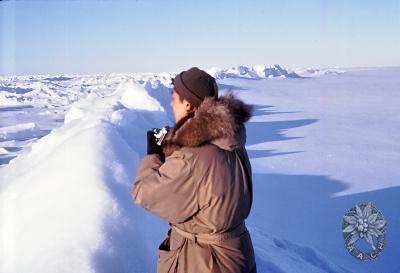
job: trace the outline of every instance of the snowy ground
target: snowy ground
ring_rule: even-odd
[[[230,89],[247,102],[255,105],[255,114],[248,126],[247,146],[253,167],[255,204],[247,222],[255,247],[259,272],[400,272],[400,264],[397,259],[400,248],[400,172],[397,166],[400,161],[399,125],[400,85],[400,68],[325,70],[257,66],[209,70],[217,79],[222,92]],[[171,113],[169,108],[170,78],[174,73],[156,74],[119,74],[78,76],[70,75],[0,78],[0,272],[151,272],[155,270],[156,250],[167,229],[167,224],[132,204],[129,193],[138,163],[145,151],[145,130],[171,124]],[[371,201],[381,211],[388,223],[385,249],[376,261],[361,262],[349,255],[344,245],[341,229],[344,212],[352,207]]]

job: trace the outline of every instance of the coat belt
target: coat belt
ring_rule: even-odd
[[[210,244],[217,244],[225,240],[238,237],[244,233],[247,229],[244,222],[242,222],[242,223],[232,229],[225,232],[212,234],[201,233],[197,234],[191,233],[183,230],[179,228],[174,225],[171,226],[177,233],[186,238],[195,242]]]

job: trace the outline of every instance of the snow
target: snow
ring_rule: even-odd
[[[49,137],[43,140],[42,147],[34,147],[33,154],[24,160],[24,170],[18,170],[17,175],[10,177],[6,176],[6,183],[12,180],[12,184],[6,184],[1,193],[2,204],[6,209],[2,215],[1,235],[3,234],[1,257],[1,272],[93,272],[87,262],[92,254],[102,242],[101,229],[101,223],[106,211],[112,208],[111,198],[102,184],[99,157],[95,150],[90,148],[95,137],[97,142],[102,141],[102,135],[99,135],[100,128],[93,127],[82,131],[75,132],[75,135],[67,136],[62,145],[57,145],[56,140]],[[58,135],[65,132],[58,130]]]
[[[400,195],[400,173],[397,167],[400,160],[400,145],[396,138],[400,131],[398,109],[399,102],[400,68],[314,69],[293,69],[262,65],[251,67],[241,66],[229,69],[212,68],[207,70],[217,77],[221,93],[231,90],[244,100],[255,105],[255,115],[247,125],[248,135],[247,147],[253,168],[254,198],[253,209],[247,223],[254,245],[259,272],[400,272],[396,254],[400,248],[400,238],[396,235],[400,225],[397,209]],[[169,105],[171,79],[176,73],[136,73],[101,75],[59,75],[4,77],[0,79],[0,231],[0,272],[155,272],[156,252],[167,231],[168,224],[131,203],[130,190],[139,160],[145,154],[146,130],[172,124],[172,115]],[[359,262],[345,250],[341,231],[342,217],[350,207],[371,201],[381,211],[388,223],[387,246],[376,261]]]
[[[146,95],[147,93],[145,89],[139,87],[139,85],[135,84],[131,81],[121,84],[120,87],[116,90],[117,94],[121,89],[125,91],[120,101],[124,106],[130,109],[144,110],[153,111],[164,111],[163,107],[162,107],[158,101],[150,96]]]

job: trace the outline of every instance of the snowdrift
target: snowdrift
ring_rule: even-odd
[[[0,231],[2,242],[0,250],[0,272],[115,272],[116,265],[120,272],[153,272],[154,238],[161,239],[159,233],[161,222],[148,226],[151,221],[145,221],[149,216],[142,210],[135,207],[130,200],[130,188],[139,157],[137,150],[142,152],[142,148],[133,149],[144,144],[145,132],[150,125],[165,124],[167,121],[163,107],[140,86],[130,82],[122,84],[112,95],[104,97],[92,95],[74,104],[66,115],[65,124],[33,144],[31,152],[19,156],[8,167],[6,172],[2,172],[0,199],[2,212]]]

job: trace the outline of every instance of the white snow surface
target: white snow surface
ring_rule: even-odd
[[[400,161],[399,127],[400,83],[400,68],[326,69],[287,69],[276,65],[207,70],[217,78],[221,94],[229,90],[255,107],[254,116],[247,125],[247,146],[253,169],[254,197],[253,208],[247,223],[254,245],[259,272],[400,272],[397,254],[400,247],[400,220],[398,216],[400,192],[400,172],[397,166]],[[130,191],[139,160],[145,153],[146,140],[145,133],[148,129],[172,124],[169,102],[171,88],[170,80],[176,73],[136,74],[32,76],[0,78],[0,182],[0,272],[155,272],[157,247],[166,235],[167,223],[136,206],[131,202]],[[370,201],[380,209],[388,223],[387,244],[377,260],[360,263],[345,250],[341,229],[343,214],[357,204],[365,204]]]

